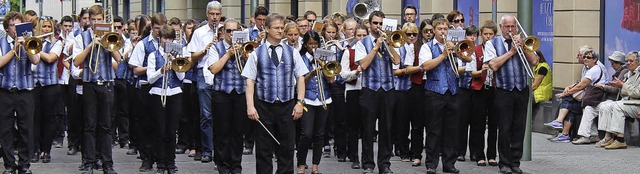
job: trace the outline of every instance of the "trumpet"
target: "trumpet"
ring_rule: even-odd
[[[35,55],[42,51],[43,40],[42,38],[49,36],[53,34],[53,32],[49,33],[41,35],[28,37],[25,41],[25,42],[24,46],[27,54],[30,55]]]
[[[540,42],[538,37],[534,36],[529,36],[516,18],[514,18],[516,21],[518,28],[522,30],[522,32],[518,35],[522,34],[526,37],[523,41],[524,44],[521,46],[515,42],[512,43],[514,47],[515,47],[521,62],[523,64],[525,71],[530,78],[534,78],[534,74],[532,69],[531,66],[526,58],[525,51],[528,52],[533,52],[533,54],[537,56],[536,52],[539,48]],[[513,39],[513,34],[510,30],[508,33],[511,38]]]
[[[101,24],[96,24],[94,34],[92,40],[94,40],[98,37],[101,37],[101,41],[98,45],[97,52],[95,56],[97,60],[95,66],[91,66],[93,61],[94,51],[94,45],[91,49],[89,64],[90,71],[94,74],[96,74],[99,66],[99,52],[101,47],[110,52],[114,52],[120,49],[124,46],[124,40],[120,34],[115,32],[113,24],[112,25],[113,20],[113,16],[111,6],[106,8],[105,22],[107,23]]]
[[[336,42],[334,41],[337,41],[337,43],[340,43],[345,41],[354,39],[356,37],[351,37],[349,38],[348,38],[340,40],[330,40],[326,42],[329,44],[325,44],[327,48],[328,47],[331,46],[336,45]]]
[[[462,58],[467,59],[471,57],[474,53],[475,51],[475,47],[473,42],[469,40],[457,41],[457,39],[455,39],[451,41],[453,41],[455,45],[454,48],[448,48],[447,44],[443,44],[446,50],[451,50],[452,51],[448,51],[447,59],[449,60],[449,63],[457,79],[458,77],[459,79],[459,74],[457,68],[457,63],[455,58]],[[444,41],[446,42],[446,36],[442,35]],[[458,57],[454,56],[457,55]]]

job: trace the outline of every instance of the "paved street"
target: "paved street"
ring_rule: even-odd
[[[533,133],[533,160],[522,162],[521,168],[527,173],[578,173],[582,174],[591,173],[640,173],[640,148],[636,147],[631,147],[621,150],[605,150],[601,148],[596,148],[592,145],[582,145],[578,146],[567,143],[552,143],[545,139],[550,135]],[[66,148],[53,149],[52,156],[52,162],[47,164],[39,163],[32,164],[32,171],[35,173],[48,173],[55,174],[78,173],[77,167],[80,165],[80,155],[72,156],[66,156]],[[113,153],[115,163],[115,168],[119,173],[124,174],[139,173],[138,168],[141,162],[134,157],[125,155],[126,149],[114,148]],[[194,173],[203,174],[218,173],[213,168],[212,163],[204,164],[187,157],[186,155],[178,155],[176,161],[180,173]],[[336,157],[331,158],[323,158],[320,167],[320,171],[325,174],[342,173],[361,173],[362,169],[358,170],[350,169],[350,162],[342,163],[337,161]],[[456,162],[456,167],[463,173],[479,173],[477,174],[489,173],[493,174],[498,173],[498,168],[489,166],[483,167],[476,166],[474,162],[469,162],[467,156],[467,162]],[[398,156],[391,159],[392,169],[395,173],[426,173],[425,166],[417,167],[412,167],[410,162],[401,162]],[[244,156],[243,161],[244,173],[250,174],[255,173],[255,156]],[[307,161],[311,163],[311,156],[309,156]],[[441,172],[441,165],[438,171]],[[307,173],[312,172],[307,169]]]

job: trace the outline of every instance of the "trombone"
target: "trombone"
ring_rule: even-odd
[[[407,38],[406,34],[400,30],[396,30],[398,31],[394,31],[388,34],[387,40],[384,42],[383,43],[383,49],[387,51],[389,51],[389,47],[388,44],[390,44],[395,48],[399,48],[403,46],[406,42]],[[387,33],[379,28],[377,29],[380,34],[384,32]],[[378,53],[381,58],[382,58],[382,54]],[[391,54],[390,59],[393,59],[392,56]]]
[[[95,44],[91,49],[90,55],[89,64],[90,71],[94,74],[96,74],[99,67],[99,56],[100,48],[104,48],[107,51],[112,52],[116,51],[120,49],[124,46],[124,40],[119,33],[114,32],[114,27],[112,23],[113,21],[112,6],[108,6],[106,10],[108,15],[105,15],[105,19],[106,23],[103,24],[99,24],[95,26],[94,36],[93,36],[92,40],[94,40],[98,37],[101,37],[101,41],[98,45],[96,57],[96,62],[95,66],[91,66],[93,61],[94,50]]]
[[[171,69],[175,71],[176,72],[184,72],[188,71],[191,67],[191,61],[186,57],[181,54],[177,54],[176,52],[172,52],[172,55],[177,55],[171,61]],[[175,41],[178,42],[176,43],[182,45],[183,43],[183,39],[182,30],[176,30],[176,37]]]
[[[455,45],[454,48],[448,48],[447,43],[443,44],[446,50],[452,49],[451,50],[451,51],[446,52],[448,53],[447,58],[452,69],[457,79],[460,76],[458,72],[456,55],[459,57],[464,58],[470,58],[475,52],[475,47],[473,42],[469,40],[458,41],[455,37],[452,41]],[[442,35],[444,41],[446,42],[447,38],[445,35]]]
[[[323,65],[321,67],[320,62],[321,61],[327,61],[327,57],[323,56],[319,58],[313,60],[315,61],[314,68],[316,72],[319,93],[322,104],[323,109],[327,110],[326,97],[324,94],[324,88],[322,80],[324,75],[328,78],[333,78],[338,75],[341,71],[341,64],[337,61],[329,61]],[[326,51],[329,45],[325,44],[324,48]],[[316,49],[313,54],[318,54]],[[319,38],[324,41],[323,36]]]
[[[514,18],[516,21],[518,27],[522,32],[517,35],[524,34],[525,38],[523,42],[524,44],[521,46],[515,42],[512,43],[514,47],[515,47],[521,62],[523,64],[525,71],[530,78],[534,78],[534,74],[531,66],[526,58],[525,51],[528,52],[533,52],[533,54],[537,56],[536,50],[537,51],[538,50],[540,43],[539,38],[535,36],[529,36],[516,18]],[[512,31],[507,32],[512,39],[513,41],[513,35]]]
[[[160,68],[164,71],[163,74],[162,80],[161,93],[164,94],[160,96],[162,105],[164,107],[166,106],[167,96],[167,91],[169,87],[168,81],[170,80],[170,71],[166,70],[164,70],[166,66],[167,67],[172,67],[173,61],[176,59],[168,60],[175,55],[176,55],[176,51],[171,51],[169,54],[165,55],[164,60],[164,66]]]
[[[29,55],[35,55],[42,51],[43,41],[42,37],[43,38],[49,36],[53,34],[53,32],[50,32],[50,33],[34,36],[29,37],[25,40],[24,45],[26,52]]]

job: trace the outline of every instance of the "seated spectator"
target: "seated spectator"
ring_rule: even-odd
[[[569,135],[570,128],[575,119],[574,115],[582,115],[582,111],[581,102],[580,102],[573,98],[572,93],[573,94],[585,89],[589,85],[602,84],[606,84],[606,77],[603,75],[606,74],[606,69],[604,65],[598,62],[598,56],[594,50],[589,50],[584,53],[584,64],[588,70],[582,75],[582,79],[577,83],[566,87],[562,93],[556,94],[556,97],[562,99],[559,111],[558,118],[550,123],[546,123],[545,126],[553,127],[554,129],[561,128],[561,134],[554,138],[549,139],[554,142],[569,142],[570,138]],[[561,122],[564,121],[564,124]]]
[[[611,102],[618,100],[618,95],[620,88],[614,86],[608,85],[597,84],[594,86],[605,90],[606,100],[595,107],[587,106],[584,108],[582,118],[577,132],[580,138],[571,142],[574,144],[587,144],[594,143],[599,141],[598,135],[597,126],[594,121],[598,116],[600,105],[603,105],[604,103]],[[624,66],[625,62],[625,54],[618,51],[614,51],[614,53],[609,57],[612,67],[615,71],[612,79],[624,79],[624,76],[629,70]]]
[[[616,78],[608,84],[622,89],[620,91],[621,100],[619,101],[603,103],[599,112],[600,116],[598,125],[598,129],[606,132],[605,138],[599,142],[597,147],[603,147],[606,149],[623,149],[627,147],[624,138],[625,121],[626,117],[636,118],[640,109],[640,75],[639,71],[640,57],[636,51],[627,54],[626,58],[627,68],[630,71],[625,75],[623,80]]]
[[[537,111],[539,107],[539,103],[544,102],[550,100],[553,96],[552,92],[553,88],[552,83],[552,75],[550,67],[546,61],[542,52],[538,50],[536,52],[538,56],[538,64],[534,66],[534,71],[535,77],[533,81],[532,88],[534,94],[534,98],[533,111],[534,111],[533,115],[536,115],[535,111]]]

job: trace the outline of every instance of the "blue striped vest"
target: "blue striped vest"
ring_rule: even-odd
[[[315,76],[312,78],[306,83],[305,88],[305,98],[308,99],[313,100],[317,99],[320,100],[319,93],[318,78],[319,77]],[[310,72],[315,69],[314,67],[315,61],[311,61],[307,58],[306,53],[305,55],[301,55],[304,62],[307,68]],[[327,80],[324,78],[322,78],[322,82],[323,86],[325,99],[327,99],[331,98],[331,97]]]
[[[213,89],[217,91],[222,91],[229,94],[235,89],[238,94],[244,93],[246,88],[244,77],[243,78],[237,68],[236,59],[232,57],[227,60],[222,69],[215,75]],[[222,58],[226,53],[226,49],[224,46],[224,42],[219,42],[215,44],[216,49],[218,52],[219,58]],[[243,60],[241,63],[242,64],[246,63]]]
[[[527,87],[526,76],[524,72],[524,69],[520,61],[520,57],[516,54],[512,58],[508,59],[497,71],[494,71],[496,80],[496,87],[511,91],[516,88],[520,91]],[[507,51],[503,42],[503,37],[497,36],[491,40],[496,51],[496,56],[504,55]]]
[[[408,91],[411,87],[410,73],[405,75],[393,76],[394,78],[394,86],[396,90],[401,91]],[[406,55],[406,49],[404,46],[399,49],[400,51],[399,53],[401,60],[400,59],[399,69],[402,69],[407,67],[404,63],[406,59],[405,57]]]
[[[147,67],[148,58],[149,54],[150,54],[157,50],[153,44],[153,42],[154,41],[159,41],[155,38],[154,37],[153,41],[148,41],[151,36],[152,38],[152,35],[149,35],[141,40],[141,42],[143,42],[145,52],[144,59],[142,63],[142,67]],[[143,80],[148,81],[148,79],[145,72],[144,74],[139,75],[138,78]],[[139,81],[139,80],[134,81],[136,82],[135,87],[139,89],[140,89],[141,85]]]
[[[93,52],[94,55],[87,55],[87,57],[84,61],[83,77],[82,78],[83,82],[88,82],[109,81],[113,81],[115,75],[114,71],[112,67],[112,58],[111,53],[107,52],[102,46],[98,51],[97,45]],[[83,39],[83,43],[85,48],[92,42],[92,33],[88,30],[81,33]],[[91,72],[91,67],[98,68],[95,74]],[[91,57],[94,57],[93,61],[91,65],[89,64]],[[99,61],[99,67],[96,67],[96,65]]]
[[[176,71],[171,70],[165,74],[169,76],[168,79],[169,79],[168,83],[168,87],[171,88],[181,87],[182,86],[182,82],[177,76],[175,72]],[[155,64],[155,70],[158,70],[162,68],[165,64],[165,60],[163,56],[161,54],[158,50],[154,52],[155,56],[156,63]],[[162,88],[163,80],[163,78],[158,79],[160,80],[155,81],[152,85],[152,87]]]
[[[54,62],[50,63],[48,63],[42,60],[38,63],[34,76],[35,81],[37,82],[39,81],[41,86],[46,86],[53,85],[57,84],[57,64],[58,60],[57,58]],[[50,52],[54,44],[51,44],[57,42],[57,39],[53,39],[52,43],[49,42],[49,40],[43,40],[43,46],[44,44],[42,51],[46,53]]]
[[[14,87],[20,90],[29,90],[33,89],[34,85],[34,81],[31,69],[31,63],[29,59],[26,54],[26,50],[21,46],[21,55],[20,61],[17,61],[15,56],[0,69],[0,80],[1,82],[0,87],[9,90]],[[2,55],[6,55],[11,49],[11,47],[7,40],[8,36],[1,39],[0,42],[0,46],[2,49]]]
[[[459,83],[459,87],[462,88],[466,89],[470,89],[471,82],[473,78],[472,79],[471,72],[465,70],[465,72],[464,73],[460,75]],[[462,66],[466,66],[468,63],[472,63],[470,62],[464,62],[463,61]]]
[[[271,60],[268,50],[268,44],[263,44],[257,48],[257,68],[256,91],[257,97],[258,99],[269,103],[273,103],[277,100],[282,102],[286,102],[294,98],[294,92],[296,84],[293,79],[294,77],[294,71],[293,48],[285,44],[281,45],[283,49],[280,64],[276,67]]]
[[[386,91],[392,90],[394,86],[394,83],[392,67],[392,63],[389,58],[391,54],[387,50],[384,56],[383,54],[383,58],[378,56],[378,54],[376,54],[368,68],[362,71],[362,87],[370,89],[376,91],[382,88]],[[362,42],[368,54],[373,48],[371,37],[367,36],[359,42]]]
[[[448,89],[452,94],[456,94],[458,91],[458,81],[453,73],[452,69],[448,62],[450,60],[445,59],[433,69],[425,72],[427,77],[424,87],[425,89],[441,94],[445,94]],[[439,46],[435,44],[433,40],[428,42],[433,56],[431,57],[435,58],[442,54]]]

